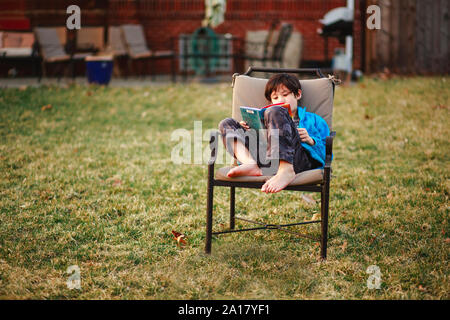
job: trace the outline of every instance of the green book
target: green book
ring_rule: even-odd
[[[278,106],[286,108],[291,116],[292,118],[292,114],[290,109],[290,105],[287,103],[279,103],[277,104],[271,104],[261,108],[257,108],[251,107],[241,106],[240,109],[243,121],[245,121],[250,128],[257,130],[262,129],[266,129],[264,122],[264,113],[267,108],[274,106]]]
[[[250,128],[253,129],[257,130],[261,129],[265,129],[264,122],[264,117],[263,117],[265,109],[260,109],[251,107],[247,107],[241,106],[240,108],[243,121],[245,121]]]

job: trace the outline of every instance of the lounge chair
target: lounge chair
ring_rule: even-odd
[[[76,76],[75,75],[73,67],[73,63],[77,60],[84,60],[86,56],[91,55],[86,53],[78,54],[68,54],[64,48],[63,44],[61,41],[62,35],[61,31],[56,28],[44,27],[38,27],[33,29],[38,43],[39,49],[42,59],[42,74],[44,77],[47,75],[46,64],[50,63],[53,64],[58,64],[61,66],[64,64],[71,69],[72,77]],[[39,81],[42,79],[40,74]]]
[[[131,24],[121,26],[122,34],[126,47],[128,56],[128,67],[130,72],[132,68],[132,62],[135,60],[150,59],[148,60],[159,59],[171,59],[171,66],[172,80],[175,81],[175,55],[174,51],[169,50],[159,51],[153,51],[148,48],[144,32],[142,25],[132,24]]]
[[[127,57],[128,53],[122,35],[121,26],[108,26],[108,38],[106,47],[105,51],[113,56],[114,62],[114,67],[113,72],[116,76],[120,76],[121,72],[120,71],[120,63],[123,59]]]
[[[297,174],[294,180],[281,192],[292,191],[300,191],[317,192],[321,194],[321,218],[317,220],[305,221],[286,224],[271,224],[235,216],[235,188],[256,188],[260,189],[271,176],[250,177],[245,176],[230,178],[226,175],[231,167],[224,167],[215,171],[214,167],[218,151],[218,147],[222,140],[218,131],[213,131],[210,137],[211,158],[208,163],[207,190],[205,253],[211,253],[212,235],[267,229],[271,229],[283,231],[320,242],[321,246],[320,257],[325,260],[327,256],[328,224],[330,183],[331,175],[332,149],[333,139],[336,133],[332,131],[330,136],[326,138],[326,158],[324,168],[305,171]],[[330,129],[332,124],[333,103],[335,82],[329,78],[323,77],[319,69],[285,69],[251,68],[243,75],[234,74],[233,82],[232,118],[241,121],[240,106],[264,106],[267,102],[264,97],[264,90],[267,79],[249,77],[252,72],[276,73],[283,72],[306,74],[304,73],[315,73],[321,78],[309,80],[300,80],[303,94],[299,104],[307,107],[308,112],[313,112],[321,116],[327,122]],[[230,187],[230,229],[213,233],[213,196],[215,187]],[[298,233],[286,228],[291,226],[316,224],[321,223],[321,238],[316,238],[310,235]],[[256,224],[256,227],[235,229],[235,219]]]
[[[283,67],[283,59],[284,53],[287,43],[291,36],[293,28],[291,24],[283,23],[280,28],[277,35],[274,29],[274,24],[270,29],[264,42],[254,42],[248,41],[244,44],[245,52],[243,55],[243,59],[249,61],[250,65],[254,65],[256,61],[261,63],[263,67]]]
[[[25,61],[31,61],[33,70],[33,76],[36,72],[36,66],[38,63],[38,56],[36,47],[34,34],[32,32],[28,32],[0,31],[0,63],[12,62],[14,66],[16,62],[17,63]]]

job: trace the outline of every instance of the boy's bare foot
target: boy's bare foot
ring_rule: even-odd
[[[262,176],[262,171],[255,162],[250,164],[243,164],[233,168],[229,171],[227,175],[228,177],[249,176]]]
[[[268,193],[275,193],[281,191],[293,181],[296,175],[292,165],[286,162],[285,164],[280,163],[279,169],[276,175],[271,178],[262,186],[261,191]]]

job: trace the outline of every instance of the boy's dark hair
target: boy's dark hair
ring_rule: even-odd
[[[272,76],[267,83],[265,87],[265,96],[268,101],[271,101],[271,94],[278,89],[281,84],[285,85],[297,98],[298,94],[298,90],[301,90],[301,86],[299,81],[296,76],[290,74],[284,73],[280,73]]]

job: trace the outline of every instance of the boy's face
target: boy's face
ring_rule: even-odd
[[[271,96],[270,95],[272,104],[281,103],[289,103],[292,113],[295,114],[297,110],[297,103],[298,101],[301,97],[301,91],[300,89],[297,95],[296,95],[288,89],[285,85],[281,84],[275,91],[272,91]]]

